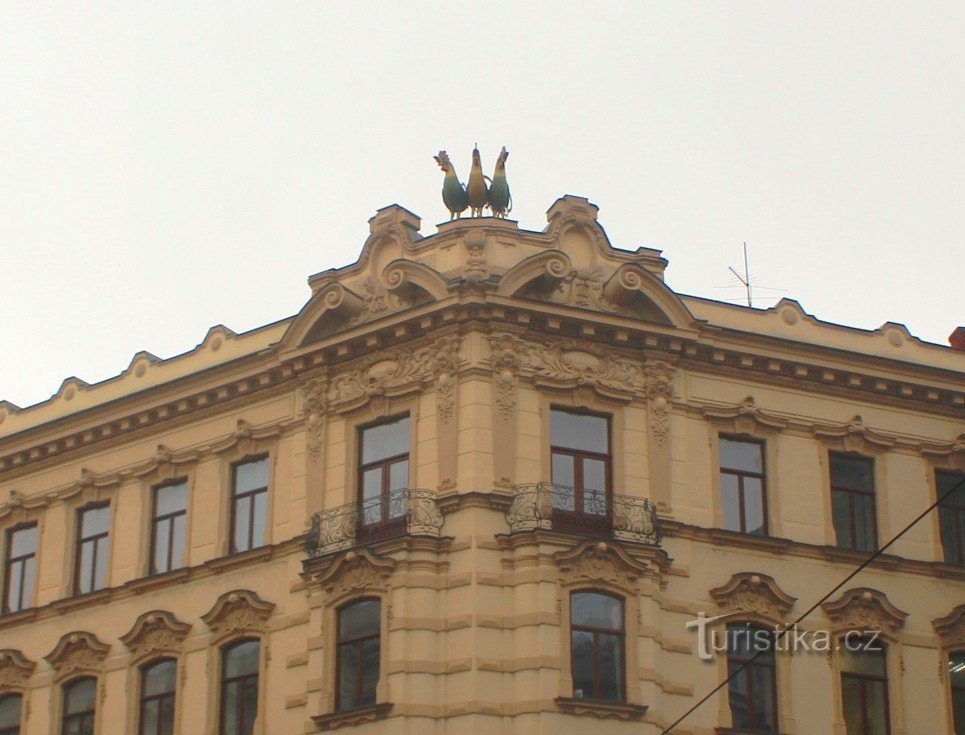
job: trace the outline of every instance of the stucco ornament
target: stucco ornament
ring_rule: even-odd
[[[518,356],[522,372],[531,374],[537,382],[549,383],[558,387],[571,387],[586,386],[598,391],[620,394],[633,394],[642,393],[646,382],[643,367],[636,361],[618,356],[609,351],[584,343],[567,341],[540,343],[519,341],[518,346]]]
[[[771,576],[753,572],[744,572],[733,575],[725,585],[709,590],[709,594],[723,611],[757,616],[775,623],[780,622],[795,603],[797,598],[792,597],[783,592]]]
[[[312,456],[317,456],[322,447],[326,414],[328,410],[328,392],[329,388],[327,380],[323,378],[316,378],[308,381],[302,389],[303,395],[303,405],[302,412],[306,423],[307,441],[307,449]]]
[[[504,420],[509,420],[513,416],[516,405],[516,389],[520,364],[518,353],[522,342],[519,338],[511,334],[497,334],[490,337],[490,365],[493,371],[495,390],[495,398],[497,414]]]
[[[942,647],[946,649],[960,648],[965,645],[965,604],[957,606],[946,616],[934,620],[932,624],[941,642]]]
[[[262,632],[265,628],[267,620],[276,605],[263,600],[252,590],[241,589],[221,594],[214,605],[202,618],[214,635],[216,641],[242,634]]]
[[[656,444],[662,447],[668,443],[670,436],[670,403],[674,395],[673,381],[674,370],[670,364],[660,361],[646,364],[644,369],[645,383],[644,391],[649,403],[649,416],[651,423],[651,431]]]
[[[876,451],[882,451],[890,448],[896,443],[894,438],[873,430],[865,425],[860,415],[856,415],[846,423],[838,425],[820,425],[813,427],[813,433],[818,437],[826,441],[839,442],[845,451],[866,454]]]
[[[560,577],[563,584],[569,586],[584,584],[591,586],[612,586],[636,595],[638,579],[648,575],[649,571],[647,565],[636,561],[620,546],[612,542],[602,542],[586,541],[569,550],[556,553],[554,558],[560,570]]]
[[[752,435],[766,434],[781,430],[788,425],[788,421],[765,412],[758,407],[753,396],[748,396],[739,404],[731,406],[704,406],[701,411],[704,416],[716,424],[724,426],[730,431],[736,434]]]
[[[327,593],[329,604],[334,603],[345,597],[365,592],[385,592],[388,588],[389,580],[396,564],[392,559],[379,556],[365,550],[351,550],[332,558],[329,564],[313,575],[314,581]]]
[[[830,620],[835,631],[854,630],[878,630],[893,637],[909,615],[895,607],[882,592],[868,588],[855,588],[844,593],[838,600],[822,603],[822,607]]]
[[[131,652],[136,661],[162,654],[176,655],[180,652],[183,640],[191,629],[191,625],[180,621],[169,611],[153,610],[139,616],[130,630],[119,638]]]
[[[473,285],[477,285],[489,277],[489,270],[485,253],[486,241],[484,236],[477,234],[472,234],[467,237],[465,241],[467,256],[464,274],[467,282]]]
[[[25,690],[29,679],[36,666],[36,662],[30,661],[19,650],[11,649],[1,649],[0,654],[0,694],[12,690]]]
[[[102,642],[92,633],[84,631],[73,631],[62,636],[53,650],[44,658],[55,671],[55,681],[61,681],[79,674],[97,675],[101,670],[105,659],[110,649],[110,645]]]

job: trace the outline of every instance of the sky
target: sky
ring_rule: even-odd
[[[94,383],[120,373],[140,349],[164,358],[191,350],[216,323],[239,332],[291,316],[308,300],[307,275],[356,260],[376,209],[395,202],[420,215],[424,235],[449,218],[440,197],[442,176],[431,155],[446,148],[464,180],[476,141],[488,170],[503,144],[510,150],[507,171],[520,227],[541,230],[550,204],[562,194],[584,195],[600,207],[600,220],[617,248],[656,247],[670,260],[666,282],[678,292],[731,301],[743,298],[729,265],[743,271],[741,245],[747,241],[758,308],[792,297],[819,319],[870,329],[894,320],[924,340],[942,344],[965,317],[962,271],[965,229],[965,2],[502,3],[248,2],[81,3],[0,1],[0,397],[22,407],[50,398],[69,375]]]

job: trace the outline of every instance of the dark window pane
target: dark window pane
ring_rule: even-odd
[[[407,415],[388,422],[365,428],[362,433],[361,464],[366,464],[402,454],[407,454],[409,450],[409,443],[410,421]]]
[[[260,651],[259,640],[248,640],[232,646],[224,650],[224,678],[232,678],[252,674],[257,674],[259,669],[259,655]]]
[[[409,467],[408,460],[403,460],[391,464],[389,468],[389,491],[391,491],[408,488],[408,479]]]
[[[573,593],[572,600],[571,623],[575,625],[621,631],[623,624],[622,602],[617,598],[596,593]]]
[[[766,666],[751,665],[749,669],[752,684],[753,698],[752,702],[753,712],[752,720],[748,723],[750,727],[767,732],[776,732],[776,714],[773,710],[774,706],[774,670]]]
[[[29,557],[24,562],[22,566],[23,582],[21,598],[21,609],[26,608],[30,606],[33,597],[36,581],[36,557]]]
[[[599,634],[600,656],[600,690],[597,696],[601,699],[611,701],[619,701],[622,697],[623,684],[622,680],[623,674],[622,649],[620,636],[609,634]]]
[[[720,467],[725,468],[763,474],[763,446],[759,443],[721,437],[719,441],[720,453]]]
[[[595,698],[594,681],[594,656],[593,635],[588,632],[573,630],[571,637],[573,688],[573,697],[579,699],[583,698],[590,699]]]
[[[80,572],[78,590],[81,593],[86,593],[92,591],[93,587],[93,575],[94,553],[95,545],[93,541],[82,544],[81,549],[79,567]]]
[[[175,687],[176,662],[172,660],[165,660],[151,665],[143,669],[143,687],[142,692],[144,696],[148,696],[171,693]]]
[[[38,530],[36,526],[32,526],[27,528],[22,528],[12,532],[10,539],[10,554],[11,558],[36,553]]]
[[[357,680],[359,664],[359,653],[357,644],[342,644],[339,648],[339,669],[338,673],[339,679],[339,709],[350,709],[358,706],[357,697]]]
[[[246,496],[235,500],[234,517],[234,535],[233,546],[235,551],[244,551],[250,548],[249,536],[250,528],[250,519],[252,500],[252,496]]]
[[[18,727],[20,723],[21,695],[8,695],[0,697],[0,728],[11,728]]]
[[[603,454],[609,454],[609,423],[606,417],[576,413],[555,409],[551,413],[551,445],[553,446]]]
[[[965,478],[965,474],[948,471],[936,471],[937,498],[941,498],[951,491],[957,485],[957,489],[941,502],[941,506],[952,506],[965,509],[965,482],[961,482]]]
[[[743,477],[744,491],[744,500],[745,526],[743,531],[750,534],[764,535],[765,531],[765,525],[763,499],[763,486],[760,479],[752,477]]]
[[[254,730],[254,724],[257,714],[258,680],[254,677],[249,677],[242,681],[242,693],[244,704],[243,715],[241,719],[241,726],[240,735],[251,735]]]
[[[756,654],[761,654],[754,660],[760,664],[769,664],[774,662],[774,639],[772,631],[750,624],[732,624],[727,626],[727,650],[729,658],[741,661],[749,659]]]
[[[869,491],[874,491],[873,466],[873,460],[866,458],[834,453],[830,453],[831,486],[835,487]]]
[[[184,482],[172,485],[156,488],[155,515],[159,516],[186,510],[187,488],[187,483]]]
[[[238,493],[267,487],[268,483],[268,457],[236,465],[234,469],[234,492]]]
[[[110,513],[110,506],[102,506],[104,507],[86,509],[82,513],[82,519],[81,530],[83,538],[88,538],[98,534],[107,533],[109,529]]]
[[[252,548],[260,547],[265,544],[267,517],[267,510],[268,492],[261,492],[253,496],[254,512],[254,516],[252,520]]]
[[[738,728],[749,728],[751,721],[751,706],[748,682],[749,678],[749,672],[747,668],[735,674],[728,684],[728,700],[731,711],[733,727]],[[729,667],[729,674],[734,674],[741,662],[730,662]]]
[[[583,463],[583,488],[590,490],[605,491],[606,487],[606,465],[604,461],[590,458],[584,458]]]
[[[851,522],[852,518],[851,501],[852,493],[837,491],[832,491],[832,502],[833,522],[836,534],[837,546],[844,548],[853,549],[855,545]]]
[[[855,516],[855,549],[861,551],[874,551],[876,547],[875,518],[875,501],[873,495],[853,493]]]
[[[364,471],[362,477],[362,495],[363,499],[377,498],[381,496],[382,490],[382,477],[383,475],[382,466]]]
[[[222,728],[223,735],[240,735],[239,722],[240,707],[242,702],[241,693],[241,687],[240,682],[228,682],[224,684],[222,694],[223,699],[222,706],[223,717]]]
[[[952,704],[956,735],[965,735],[965,652],[959,652],[952,655],[949,664],[949,671],[952,690]]]
[[[342,608],[339,612],[338,628],[339,634],[339,640],[344,641],[368,635],[377,635],[380,630],[380,600],[363,600]]]
[[[142,702],[142,731],[141,735],[154,735],[158,732],[160,716],[160,701],[156,699],[150,699]]]
[[[6,609],[11,612],[18,612],[21,608],[21,593],[23,588],[24,574],[25,569],[23,564],[17,564],[9,565],[7,582],[8,588],[8,596],[6,604]],[[26,599],[26,596],[22,596]]]
[[[178,568],[182,566],[184,560],[184,556],[186,536],[186,515],[178,515],[173,520],[173,528],[171,552],[172,568]]]
[[[570,455],[554,453],[552,457],[552,480],[553,484],[572,488],[575,484],[575,471],[574,458]]]
[[[106,584],[107,565],[109,554],[109,538],[103,537],[96,541],[96,562],[94,578],[94,589],[102,589]]]
[[[739,478],[734,475],[723,473],[720,476],[721,496],[721,500],[724,517],[724,529],[734,531],[742,531],[739,501]]]
[[[172,519],[166,519],[155,523],[154,564],[154,572],[164,572],[169,570],[168,560],[170,527],[172,523]]]
[[[362,641],[361,662],[361,696],[359,704],[361,706],[374,704],[376,700],[376,692],[380,671],[380,643],[378,638],[370,638]]]
[[[94,711],[96,691],[96,680],[92,678],[84,678],[71,683],[66,686],[64,690],[64,712],[69,715],[77,713]]]
[[[157,735],[173,735],[174,731],[174,705],[175,703],[174,696],[166,696],[160,700],[160,721]]]
[[[864,647],[864,643],[855,639],[848,641],[848,645],[841,645],[840,650],[840,668],[842,672],[871,676],[886,677],[886,659],[885,652],[879,643],[875,642],[873,646],[879,647],[880,650],[850,650]]]

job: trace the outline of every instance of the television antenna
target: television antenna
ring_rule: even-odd
[[[752,297],[751,284],[749,272],[747,244],[744,240],[743,245],[744,271],[743,275],[733,268],[729,266],[729,270],[733,273],[744,286],[746,290],[747,307],[752,307]]]

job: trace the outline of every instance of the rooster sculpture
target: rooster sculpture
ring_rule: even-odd
[[[478,147],[474,147],[472,154],[472,166],[468,182],[467,189],[469,204],[472,217],[481,217],[483,209],[489,204],[488,193],[488,189],[482,169],[481,159]]]
[[[505,170],[505,164],[509,154],[507,149],[503,147],[496,161],[493,178],[490,183],[488,200],[493,216],[497,218],[505,218],[508,212],[512,211],[512,200]]]
[[[459,180],[449,156],[445,150],[441,150],[434,158],[445,174],[442,194],[444,203],[450,213],[450,221],[459,218],[461,213],[469,206],[470,202],[466,189]]]

